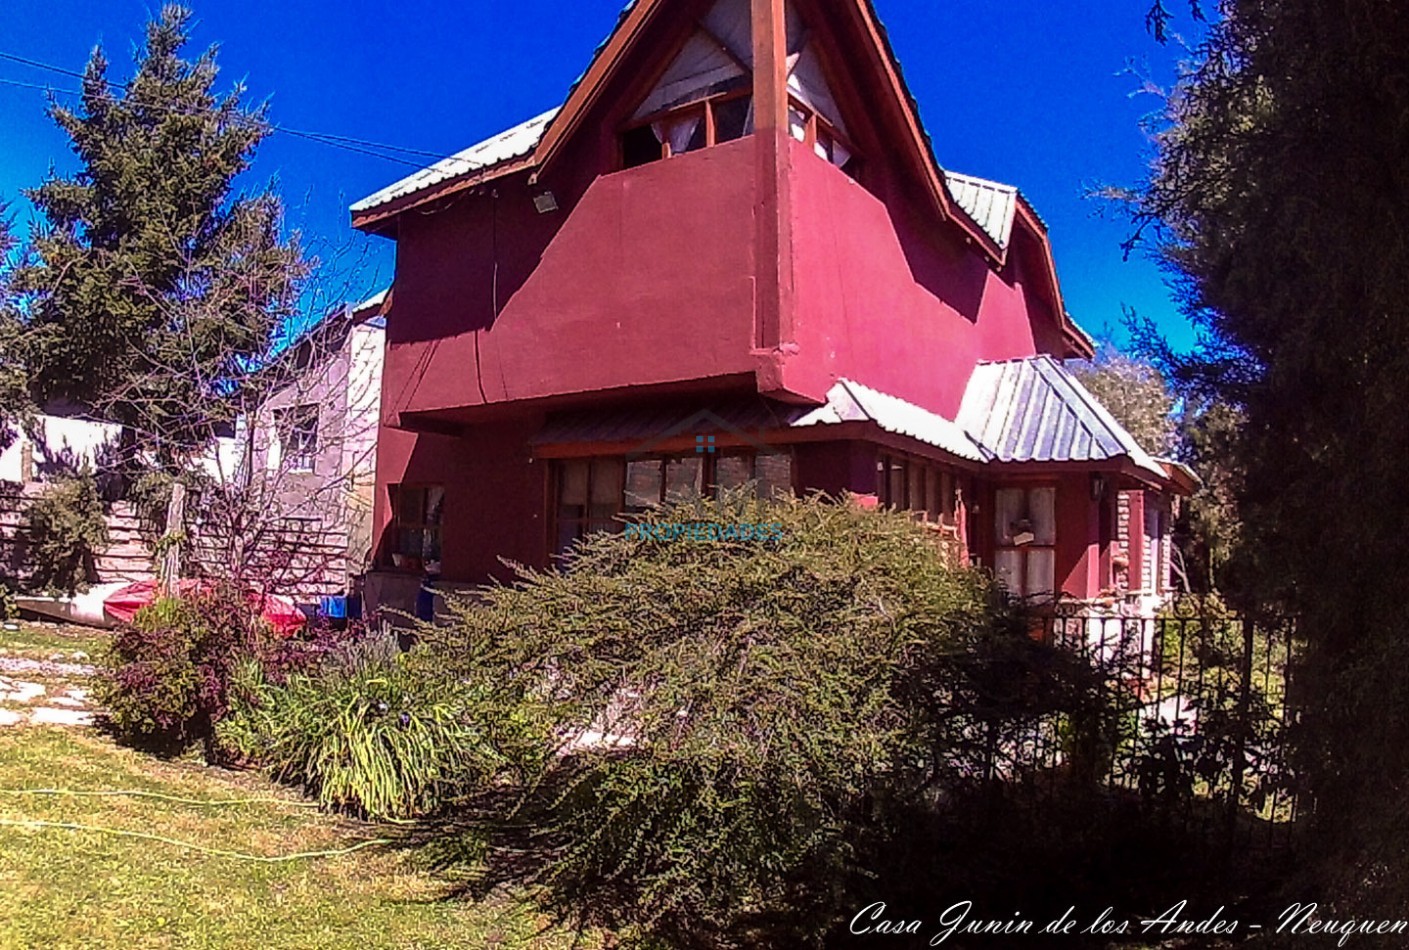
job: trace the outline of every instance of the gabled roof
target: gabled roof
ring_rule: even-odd
[[[846,379],[840,379],[829,392],[826,404],[803,415],[790,424],[794,427],[835,424],[850,422],[871,422],[890,434],[904,436],[935,447],[961,458],[980,463],[990,458],[958,424],[907,401]]]
[[[1043,247],[1054,312],[1074,350],[1090,356],[1091,344],[1065,311],[1044,225],[1014,187],[947,172],[938,162],[932,140],[920,118],[918,104],[905,81],[888,34],[877,15],[872,0],[830,0],[843,6],[864,36],[862,54],[855,57],[858,69],[876,69],[896,108],[878,110],[893,127],[898,153],[907,155],[935,201],[938,214],[955,222],[988,259],[1000,267],[1005,264],[1016,222],[1033,231]],[[634,51],[653,16],[669,0],[629,0],[609,37],[598,47],[589,66],[571,88],[565,104],[405,178],[351,206],[355,226],[375,229],[405,210],[440,197],[512,173],[528,170],[537,178],[594,107],[619,64]],[[863,54],[867,48],[875,52],[874,59]]]
[[[983,463],[988,457],[955,423],[911,403],[843,378],[833,386],[824,405],[812,408],[780,403],[757,397],[723,399],[681,421],[680,410],[667,406],[643,407],[618,410],[577,410],[552,416],[530,442],[537,449],[578,444],[636,445],[645,452],[665,437],[722,431],[766,437],[768,432],[849,423],[872,423],[886,433],[914,439],[968,461]]]
[[[957,422],[997,462],[1098,462],[1127,458],[1138,468],[1164,482],[1169,473],[1147,453],[1114,417],[1069,371],[1049,355],[978,365],[971,376]]]
[[[480,180],[495,177],[494,172],[514,159],[523,159],[526,166],[541,166],[552,158],[559,144],[581,120],[586,109],[595,102],[616,61],[632,46],[650,16],[663,0],[629,0],[611,34],[596,50],[590,65],[570,89],[565,106],[546,113],[428,167],[356,203],[351,209],[354,216],[365,214],[400,199],[463,179]],[[848,0],[857,5],[858,11],[879,45],[886,76],[894,88],[912,136],[935,186],[943,215],[962,211],[956,218],[1000,264],[1006,244],[995,236],[1005,230],[1000,227],[986,227],[950,196],[954,186],[944,188],[945,173],[935,157],[932,142],[920,120],[916,102],[905,83],[887,33],[875,13],[871,0]]]

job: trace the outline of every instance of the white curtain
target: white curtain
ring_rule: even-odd
[[[652,128],[658,140],[669,144],[672,155],[682,154],[687,150],[702,120],[702,116],[697,113],[652,123]]]
[[[788,81],[789,91],[801,101],[826,119],[843,134],[849,134],[826,79],[812,44],[808,44],[793,62]]]
[[[833,140],[831,161],[839,168],[843,168],[849,163],[853,156],[851,152],[840,142]]]

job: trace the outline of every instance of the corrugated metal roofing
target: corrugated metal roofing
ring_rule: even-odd
[[[964,212],[1002,248],[1006,249],[1010,240],[1016,212],[1018,189],[1012,186],[945,170],[944,174],[947,186],[954,201]]]
[[[964,459],[983,463],[989,456],[955,423],[906,401],[848,380],[839,380],[829,392],[827,404],[811,409],[773,402],[758,398],[719,402],[692,414],[668,407],[619,410],[586,410],[553,415],[531,442],[537,446],[583,443],[640,444],[643,450],[653,442],[676,436],[726,431],[762,441],[770,430],[870,421],[888,433],[912,438]]]
[[[535,149],[552,121],[560,110],[556,108],[419,171],[351,206],[352,213],[361,213],[466,174],[492,167],[507,161],[527,155]]]
[[[1095,462],[1127,457],[1137,466],[1164,479],[1166,472],[1070,372],[1050,356],[978,365],[971,376],[957,422],[998,462]]]
[[[359,303],[350,308],[352,312],[357,313],[373,308],[380,307],[384,304],[390,292],[390,288],[388,287],[376,293]]]
[[[958,424],[912,403],[849,380],[840,379],[829,392],[827,404],[809,412],[792,423],[794,427],[864,421],[872,422],[888,433],[909,437],[970,461],[983,462],[989,458]]]
[[[756,437],[766,430],[785,428],[804,410],[756,397],[719,401],[699,410],[668,406],[614,410],[604,409],[570,411],[552,415],[530,442],[534,446],[561,445],[580,443],[639,444],[643,446],[674,436],[713,433],[728,431],[744,436]]]

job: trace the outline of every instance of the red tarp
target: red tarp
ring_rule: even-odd
[[[257,610],[278,635],[288,637],[298,632],[306,623],[306,617],[287,598],[250,591],[245,595],[251,610]],[[130,624],[139,611],[155,602],[158,595],[158,582],[152,580],[132,584],[117,591],[104,602],[104,612],[121,622]],[[181,580],[178,585],[178,595],[188,597],[213,589],[213,585],[194,580]]]

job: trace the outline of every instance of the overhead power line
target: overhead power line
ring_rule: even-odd
[[[368,156],[418,169],[424,166],[425,162],[413,162],[385,152],[394,152],[439,161],[446,159],[441,153],[378,142],[330,133],[290,127],[243,113],[243,118],[273,133],[282,133],[334,148]],[[0,50],[0,59],[31,68],[46,71],[71,78],[86,79],[86,74]],[[83,97],[89,94],[82,91],[0,78],[0,85],[41,91],[68,96]],[[144,108],[155,109],[173,114],[191,115],[196,113],[169,106],[144,104]],[[105,80],[106,85],[114,90],[130,94],[130,84]],[[115,103],[124,101],[114,94],[106,94],[99,97],[105,101]]]

